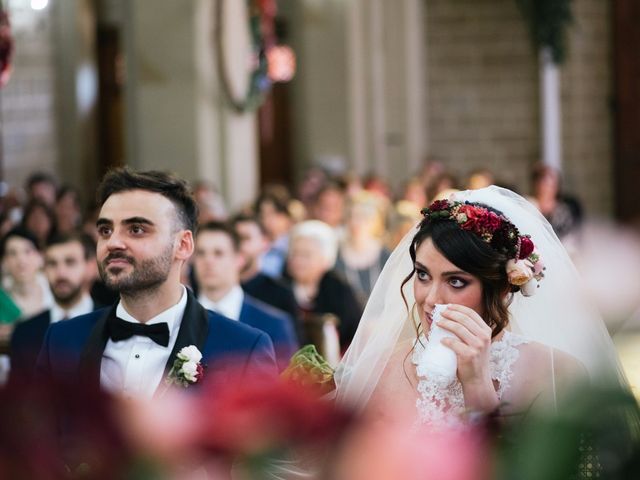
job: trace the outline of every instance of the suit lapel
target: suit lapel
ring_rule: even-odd
[[[192,292],[187,289],[187,302],[176,341],[165,367],[165,375],[168,374],[176,359],[177,355],[182,348],[192,345],[196,346],[200,352],[204,355],[204,348],[209,332],[209,324],[207,311],[201,306]]]
[[[91,387],[100,388],[100,371],[102,358],[108,339],[108,334],[106,330],[107,321],[111,316],[115,317],[117,302],[101,317],[95,323],[90,333],[80,358],[80,372],[81,380]]]
[[[243,301],[240,313],[238,320],[242,323],[247,324],[247,319],[249,316],[249,306],[245,299],[243,299]]]

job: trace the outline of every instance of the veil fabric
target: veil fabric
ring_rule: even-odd
[[[626,384],[616,351],[599,312],[583,292],[580,277],[566,251],[544,216],[528,200],[506,189],[492,186],[484,189],[459,192],[452,195],[451,200],[481,203],[500,211],[524,234],[530,235],[546,267],[545,274],[535,295],[527,297],[515,292],[509,307],[510,318],[509,329],[527,338],[570,354],[584,365],[592,382]],[[413,269],[409,248],[416,231],[415,227],[402,240],[393,252],[381,273],[368,301],[353,341],[336,370],[336,400],[357,409],[364,408],[373,394],[392,355],[401,343],[416,338],[416,327],[419,321],[418,316],[414,311],[413,278],[404,286],[404,300],[400,290],[403,281]]]

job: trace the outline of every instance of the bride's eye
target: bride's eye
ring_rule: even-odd
[[[468,282],[462,279],[454,277],[455,278],[451,278],[449,282],[451,286],[457,289],[464,288],[468,283]]]
[[[421,281],[425,281],[429,279],[429,277],[428,273],[423,270],[419,269],[417,269],[415,270],[417,278]]]

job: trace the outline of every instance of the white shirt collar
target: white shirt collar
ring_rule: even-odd
[[[148,325],[165,322],[168,324],[170,335],[174,337],[174,334],[179,328],[186,307],[187,297],[186,288],[182,284],[182,294],[178,303],[155,316],[145,323]],[[134,323],[141,323],[126,311],[121,300],[118,303],[116,310],[116,316],[123,320]]]
[[[54,302],[50,310],[50,323],[55,323],[65,318],[69,319],[92,312],[94,308],[93,299],[86,293],[81,297],[80,301],[69,310],[65,310],[56,303]]]
[[[219,301],[215,302],[206,297],[203,292],[199,295],[198,300],[204,308],[214,311],[234,320],[239,320],[244,300],[244,293],[242,289],[239,285],[236,285],[222,298]]]

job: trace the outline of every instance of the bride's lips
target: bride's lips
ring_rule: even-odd
[[[432,324],[433,320],[431,313],[426,311],[424,312],[425,316],[425,320],[426,319],[429,326]]]

